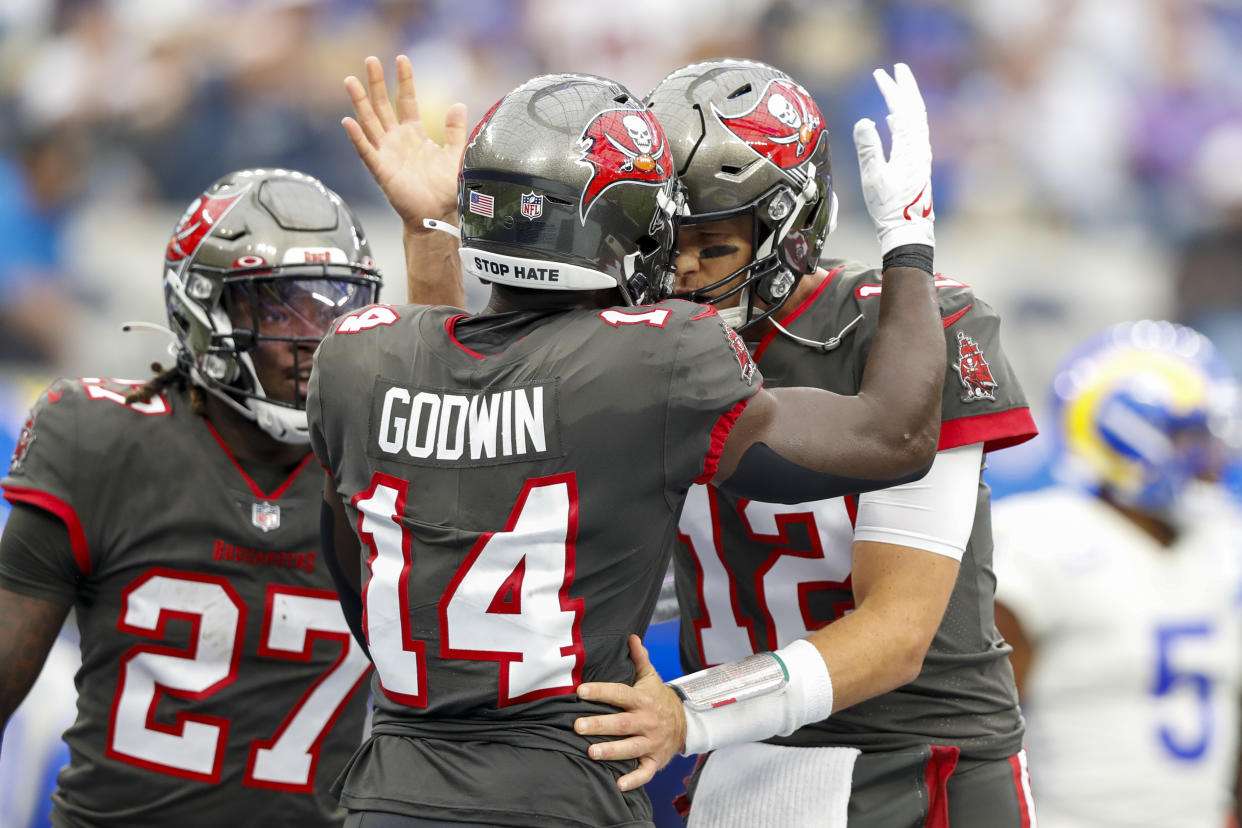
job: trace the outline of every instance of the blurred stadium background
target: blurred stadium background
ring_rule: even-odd
[[[340,81],[374,53],[391,73],[395,54],[411,55],[424,119],[435,127],[452,101],[465,100],[474,120],[510,88],[537,72],[579,70],[614,77],[642,95],[669,70],[695,59],[724,55],[762,59],[788,71],[811,90],[829,124],[842,220],[825,254],[875,261],[875,243],[860,195],[850,128],[857,118],[885,112],[870,71],[900,60],[911,64],[927,101],[932,129],[939,269],[972,286],[1002,313],[1005,345],[1039,417],[1053,368],[1076,342],[1114,322],[1151,316],[1186,322],[1210,336],[1242,374],[1242,1],[1230,0],[634,0],[615,4],[553,0],[0,0],[0,442],[12,446],[33,396],[55,375],[145,377],[152,359],[167,359],[161,336],[119,331],[126,320],[165,321],[160,284],[163,246],[183,207],[223,171],[252,166],[289,166],[318,176],[353,204],[373,240],[389,303],[405,300],[399,224],[354,153],[338,121],[351,110]],[[1000,494],[1044,481],[1047,440],[992,457],[989,478]],[[480,307],[483,292],[472,285],[471,302]]]

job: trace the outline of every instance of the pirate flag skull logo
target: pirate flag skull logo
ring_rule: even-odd
[[[590,121],[579,140],[583,153],[579,161],[591,167],[592,174],[583,191],[580,204],[580,220],[584,223],[591,204],[607,187],[624,182],[660,186],[670,179],[672,168],[666,153],[667,143],[661,128],[649,112],[630,109],[604,110]]]
[[[737,116],[726,116],[713,104],[713,112],[723,125],[741,139],[755,152],[783,169],[794,168],[809,159],[823,136],[823,119],[814,101],[803,88],[788,80],[773,79],[768,84],[760,98],[750,110]]]

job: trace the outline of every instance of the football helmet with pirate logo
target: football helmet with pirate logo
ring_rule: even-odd
[[[626,304],[648,304],[670,296],[674,284],[670,262],[680,198],[665,133],[643,103],[617,82],[589,75],[553,74],[534,78],[508,94],[480,122],[465,148],[459,184],[461,256],[464,271],[491,283],[544,290],[580,291],[619,288]]]
[[[835,224],[837,204],[832,186],[828,133],[818,108],[808,92],[778,69],[755,61],[720,59],[688,65],[672,73],[652,90],[646,102],[665,130],[678,175],[685,191],[688,214],[680,220],[683,225],[747,216],[751,219],[753,252],[750,262],[722,279],[686,295],[692,301],[715,302],[741,293],[737,307],[720,310],[723,318],[739,331],[772,314],[790,297],[802,276],[815,272],[826,237]],[[754,300],[759,299],[768,307],[757,308]]]
[[[315,178],[298,172],[276,169],[249,169],[223,176],[191,203],[179,221],[166,248],[164,286],[169,325],[177,340],[177,361],[191,380],[281,442],[307,442],[305,396],[314,350],[335,318],[377,301],[381,279],[362,228],[347,204]]]

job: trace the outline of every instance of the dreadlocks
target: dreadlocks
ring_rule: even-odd
[[[147,402],[173,385],[182,390],[187,390],[193,411],[202,417],[205,413],[205,403],[201,389],[188,383],[188,376],[178,363],[165,370],[159,362],[153,362],[150,367],[156,376],[144,384],[134,388],[125,395],[126,404]]]

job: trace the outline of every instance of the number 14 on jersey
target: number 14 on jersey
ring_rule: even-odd
[[[574,574],[574,547],[577,530],[578,496],[575,476],[571,473],[527,480],[503,529],[483,534],[455,573],[439,602],[440,658],[498,662],[498,707],[571,692],[581,681],[584,652],[581,635],[582,600],[568,597]],[[364,628],[383,691],[392,700],[414,707],[427,707],[427,642],[412,637],[408,586],[415,556],[410,531],[403,523],[409,482],[376,472],[369,488],[352,499],[359,513],[359,533],[368,551],[369,579],[363,590]]]

